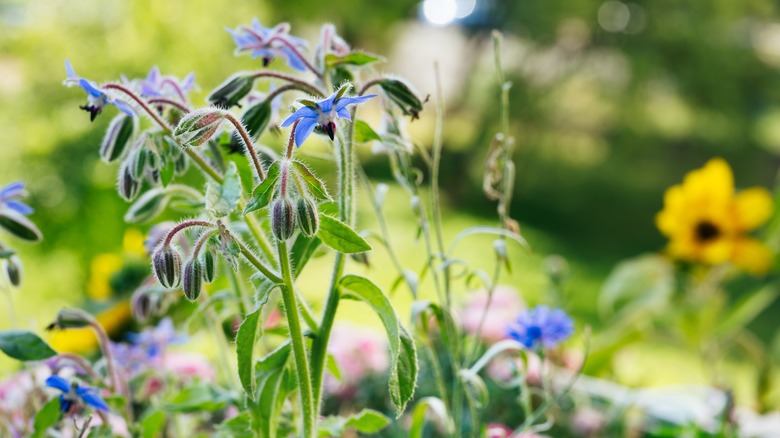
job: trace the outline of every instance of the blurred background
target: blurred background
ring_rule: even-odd
[[[655,0],[651,1],[583,0],[374,0],[231,1],[229,6],[208,0],[73,0],[0,0],[0,185],[23,179],[27,184],[35,220],[46,237],[39,246],[14,242],[26,269],[23,287],[11,295],[13,310],[0,312],[0,329],[15,325],[40,331],[63,305],[82,303],[97,270],[110,270],[101,254],[131,252],[149,226],[129,227],[121,220],[128,206],[115,193],[115,168],[100,162],[97,151],[109,117],[100,117],[92,124],[78,106],[84,103],[83,92],[63,87],[65,58],[70,59],[79,74],[99,82],[125,76],[142,77],[156,64],[163,73],[181,77],[194,70],[200,88],[194,103],[205,104],[205,95],[234,71],[260,68],[257,61],[233,55],[234,45],[224,28],[247,24],[257,16],[265,26],[288,20],[293,34],[316,41],[322,22],[332,22],[351,46],[384,55],[389,61],[378,68],[407,78],[423,96],[435,94],[434,61],[440,66],[442,90],[446,105],[442,183],[453,237],[465,223],[495,224],[495,206],[482,195],[482,172],[489,142],[498,128],[498,91],[489,32],[497,28],[505,34],[503,59],[511,88],[511,131],[516,137],[517,184],[511,213],[534,249],[533,257],[517,252],[519,267],[506,281],[519,288],[528,302],[536,302],[544,292],[543,259],[548,254],[562,254],[571,266],[566,305],[580,325],[590,324],[597,331],[605,324],[598,316],[596,300],[603,281],[618,260],[663,248],[665,241],[654,226],[654,214],[661,209],[664,190],[713,156],[723,156],[734,168],[737,186],[774,186],[780,148],[780,12],[772,0]],[[655,340],[591,371],[634,386],[698,381],[711,384],[693,352]],[[431,145],[435,110],[431,102],[409,131],[422,144]],[[780,307],[775,303],[750,328],[769,344]],[[391,180],[386,159],[365,149],[360,157],[374,178]],[[648,372],[647,357],[666,357],[676,373]],[[267,144],[279,146],[283,140],[270,134]],[[407,231],[410,247],[400,251],[413,253],[412,231]],[[0,362],[5,370],[15,364]]]

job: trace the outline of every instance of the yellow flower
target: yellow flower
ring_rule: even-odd
[[[144,244],[145,236],[141,231],[135,228],[127,229],[123,237],[123,251],[128,254],[142,258],[148,257]]]
[[[123,262],[121,255],[109,253],[97,255],[91,262],[91,274],[87,286],[87,291],[88,295],[91,299],[101,301],[110,298],[113,293],[110,283],[111,277],[122,268]]]
[[[717,264],[729,261],[738,267],[755,275],[761,275],[767,272],[772,262],[772,254],[768,247],[756,239],[747,236],[747,232],[757,228],[769,219],[773,208],[771,195],[765,188],[755,187],[735,193],[732,170],[722,158],[711,159],[704,167],[687,174],[682,184],[671,187],[665,193],[663,210],[656,215],[656,224],[660,231],[670,239],[668,250],[673,257],[688,261],[709,264]]]

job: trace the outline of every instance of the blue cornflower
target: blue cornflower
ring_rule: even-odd
[[[236,53],[251,52],[252,59],[261,57],[265,68],[274,58],[278,56],[284,59],[291,68],[301,71],[307,71],[307,65],[301,57],[300,51],[307,46],[306,40],[289,35],[290,24],[286,23],[281,23],[272,28],[263,27],[256,17],[250,26],[240,26],[235,30],[226,28],[233,38],[237,46]]]
[[[376,94],[354,97],[342,97],[350,86],[343,86],[337,92],[326,98],[317,102],[307,101],[302,101],[305,105],[296,111],[286,119],[283,122],[281,126],[286,127],[299,120],[295,130],[295,144],[299,147],[317,126],[333,140],[336,127],[336,119],[343,118],[350,120],[350,114],[346,106],[363,103],[367,100],[377,96]]]
[[[65,63],[67,76],[63,83],[67,86],[77,85],[87,92],[88,104],[79,107],[90,113],[92,121],[101,113],[104,106],[109,104],[114,105],[129,116],[134,116],[134,112],[131,106],[120,100],[109,96],[103,91],[86,79],[77,76],[70,62],[66,59]]]
[[[185,95],[195,87],[195,73],[190,73],[181,81],[177,78],[173,76],[163,76],[160,72],[158,67],[154,66],[145,78],[140,83],[140,90],[142,95],[148,97],[161,97],[176,96],[186,101]]]
[[[64,393],[59,396],[61,413],[69,413],[81,402],[94,408],[99,411],[108,412],[109,408],[105,401],[97,394],[101,390],[93,387],[81,386],[74,382],[71,384],[63,378],[56,375],[52,375],[46,379],[45,384],[50,387],[58,389]]]
[[[20,198],[25,196],[26,194],[24,190],[24,183],[20,181],[11,183],[0,189],[0,209],[7,208],[15,211],[23,215],[28,215],[33,213],[34,211],[30,206],[18,200]]]
[[[507,332],[508,337],[519,342],[529,349],[535,349],[539,347],[552,348],[560,342],[566,340],[573,332],[574,328],[572,319],[561,309],[551,309],[546,306],[538,306],[532,310],[524,310],[521,314],[513,323],[509,324]]]

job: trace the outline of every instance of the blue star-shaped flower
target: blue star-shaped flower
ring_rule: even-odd
[[[120,100],[109,96],[103,91],[86,79],[77,76],[70,62],[67,59],[65,62],[67,77],[63,83],[67,86],[71,86],[76,85],[82,88],[87,94],[88,101],[87,105],[80,106],[80,108],[90,113],[92,122],[101,112],[104,106],[109,105],[114,105],[123,112],[132,117],[134,116],[134,112],[131,106]]]
[[[299,120],[295,130],[295,144],[299,147],[317,126],[333,140],[336,129],[336,120],[339,118],[350,120],[350,114],[346,106],[363,103],[367,100],[377,96],[376,94],[353,97],[343,97],[349,87],[345,86],[340,88],[337,92],[326,98],[316,102],[304,101],[305,106],[299,109],[282,122],[282,127],[287,127]]]
[[[24,183],[20,181],[11,183],[0,189],[0,209],[5,208],[15,211],[23,215],[28,215],[33,213],[34,211],[30,206],[18,200],[21,197],[25,196]]]
[[[538,306],[532,310],[526,310],[512,323],[508,327],[507,333],[508,337],[517,341],[529,349],[535,349],[539,347],[552,348],[560,342],[568,338],[573,332],[574,328],[572,319],[561,309],[551,309],[546,306]]]
[[[45,385],[57,389],[64,393],[59,397],[60,403],[60,410],[64,413],[68,413],[79,403],[83,403],[96,409],[103,412],[108,412],[109,408],[107,404],[98,394],[100,388],[81,386],[76,383],[71,384],[63,378],[56,375],[52,375],[45,380]]]
[[[272,28],[263,27],[256,17],[250,26],[241,26],[234,30],[229,28],[225,28],[232,36],[237,46],[236,53],[249,52],[253,58],[262,57],[263,66],[267,66],[276,56],[283,58],[291,68],[301,71],[307,71],[307,66],[300,56],[300,51],[308,45],[305,40],[289,35],[289,23],[281,23]],[[298,51],[294,50],[294,46]]]
[[[140,82],[140,90],[142,95],[148,97],[156,97],[160,96],[165,97],[173,96],[182,98],[195,87],[195,77],[194,73],[190,73],[181,81],[177,78],[173,76],[163,76],[160,72],[158,67],[154,66],[150,71],[145,79]]]

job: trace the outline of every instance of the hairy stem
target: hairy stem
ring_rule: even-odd
[[[247,76],[256,78],[263,77],[269,77],[283,80],[291,84],[297,85],[301,91],[305,91],[315,96],[325,97],[325,93],[315,86],[305,81],[294,76],[273,71],[261,70],[250,74]]]
[[[240,136],[245,146],[245,150],[249,155],[254,167],[259,180],[261,183],[265,178],[265,176],[261,161],[256,151],[255,145],[242,123],[230,111],[225,111],[225,116],[227,120],[233,124]]]

